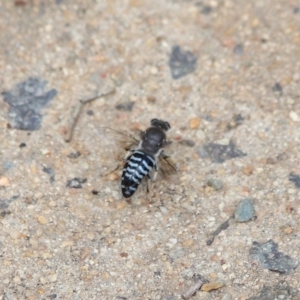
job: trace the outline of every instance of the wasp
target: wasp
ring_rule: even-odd
[[[164,153],[165,148],[173,142],[167,140],[166,132],[170,129],[170,124],[167,122],[156,118],[151,120],[149,129],[140,132],[140,140],[135,148],[131,149],[127,149],[128,153],[125,158],[125,162],[122,173],[121,180],[121,191],[124,198],[131,198],[138,188],[142,180],[145,178],[147,179],[147,192],[149,192],[151,187],[151,183],[155,182],[158,170],[161,166],[161,171],[166,174],[176,172],[176,169],[172,163],[168,160],[169,156]]]

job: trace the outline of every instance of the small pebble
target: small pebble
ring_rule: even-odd
[[[57,280],[57,274],[55,273],[53,274],[48,275],[48,278],[49,282],[56,282]]]
[[[204,283],[201,288],[202,291],[204,291],[208,292],[212,290],[216,290],[222,287],[223,285],[223,283],[219,282],[212,282],[208,283]]]
[[[235,55],[242,55],[243,53],[244,48],[242,44],[238,44],[234,47],[233,51]]]
[[[253,166],[252,165],[248,165],[242,169],[243,174],[247,175],[248,176],[252,174],[253,172]]]
[[[87,238],[90,240],[94,240],[95,238],[95,234],[92,232],[88,232],[87,234]]]
[[[202,8],[201,12],[202,14],[207,15],[211,13],[212,11],[212,7],[208,5],[206,5]]]
[[[20,232],[17,230],[13,228],[11,228],[8,232],[11,238],[14,239],[18,239],[20,236]]]
[[[0,176],[0,187],[6,187],[10,186],[10,182],[8,178],[3,176]]]
[[[275,83],[275,84],[272,88],[272,89],[274,93],[280,95],[278,96],[282,96],[283,92],[283,91],[282,87],[280,83]]]
[[[94,195],[98,195],[100,193],[96,190],[92,190],[92,194]]]
[[[81,154],[81,152],[79,151],[75,151],[77,152],[72,152],[66,156],[69,158],[74,159],[78,158]]]
[[[285,225],[287,226],[283,226],[280,228],[284,234],[288,235],[292,233],[293,233],[293,227],[289,226]]]
[[[248,198],[244,198],[246,199],[241,200],[235,212],[235,213],[234,217],[237,222],[247,222],[251,220],[255,215],[254,207],[252,201],[252,199]]]
[[[222,300],[233,300],[233,297],[229,294],[225,294],[224,296],[223,294]]]
[[[70,240],[65,240],[67,241],[63,241],[61,244],[62,249],[63,248],[71,246],[73,246],[74,242]]]
[[[300,120],[299,116],[295,111],[291,111],[289,114],[289,116],[293,122],[299,122]]]
[[[159,207],[160,211],[164,214],[167,214],[168,213],[168,209],[166,207],[162,206]]]
[[[179,144],[186,146],[191,147],[195,146],[195,142],[193,140],[189,139],[183,139],[179,141]]]
[[[125,102],[117,104],[115,107],[117,110],[126,111],[132,111],[133,107],[135,103],[136,102],[130,101],[126,102]]]
[[[216,191],[222,189],[223,187],[223,183],[222,181],[218,179],[211,178],[207,180],[207,185],[211,187]]]
[[[200,118],[196,117],[192,118],[189,120],[189,125],[191,129],[195,129],[199,127],[201,121]]]
[[[45,225],[48,221],[46,217],[42,215],[39,215],[37,218],[38,222],[43,225]]]
[[[196,293],[197,294],[190,299],[192,300],[209,300],[210,298],[210,293],[204,291],[200,291]]]
[[[297,188],[300,188],[300,176],[292,172],[289,174],[289,181],[293,182]]]

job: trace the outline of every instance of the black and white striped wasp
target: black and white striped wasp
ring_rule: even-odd
[[[121,192],[123,197],[127,199],[131,198],[138,188],[144,177],[147,181],[147,191],[149,194],[153,182],[154,184],[159,170],[164,175],[169,175],[176,173],[176,169],[169,157],[164,151],[166,147],[170,145],[173,142],[167,140],[166,132],[170,129],[170,125],[168,122],[154,118],[150,121],[151,126],[144,131],[140,131],[140,140],[131,135],[116,131],[114,131],[125,136],[130,139],[128,140],[125,149],[127,153],[124,159],[125,162],[123,167],[121,179]]]

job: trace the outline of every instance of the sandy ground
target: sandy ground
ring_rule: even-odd
[[[0,20],[0,92],[13,92],[19,84],[33,77],[47,83],[41,93],[53,90],[58,93],[40,110],[41,121],[39,130],[18,130],[9,115],[10,104],[0,100],[0,209],[0,296],[4,299],[152,299],[177,300],[201,275],[210,282],[224,284],[218,290],[197,293],[193,299],[241,300],[256,296],[267,286],[274,290],[271,298],[260,296],[255,299],[300,299],[300,267],[290,270],[289,274],[281,274],[263,268],[261,263],[252,259],[250,253],[253,242],[264,243],[272,239],[278,246],[278,250],[296,260],[300,258],[299,225],[299,187],[300,91],[300,4],[296,0],[237,1],[130,0],[126,1],[80,0],[42,1],[37,0],[1,1]],[[115,135],[102,131],[103,126],[131,132],[147,128],[152,117],[168,120],[172,127],[167,137],[175,141],[168,149],[178,169],[178,175],[156,182],[150,203],[146,198],[145,185],[141,186],[130,204],[119,198],[119,172],[105,176],[121,162],[120,155],[124,155]],[[218,234],[210,246],[206,243],[212,232],[233,215],[239,202],[245,198],[252,198],[257,217],[245,223],[229,220],[229,227]],[[87,104],[83,109],[70,144],[64,141],[72,111],[79,101],[105,91],[108,87],[116,89],[114,93]],[[244,155],[218,162],[210,153],[203,154],[203,147],[209,143],[228,146],[231,141]],[[191,65],[179,79],[171,73],[170,61],[175,48],[186,54]],[[209,179],[220,180],[223,186],[220,190],[207,185]],[[68,181],[79,178],[81,188],[73,188]],[[290,296],[275,296],[276,288]],[[242,121],[235,122],[237,115]]]

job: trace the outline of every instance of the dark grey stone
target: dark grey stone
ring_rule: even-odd
[[[43,172],[47,173],[50,177],[50,183],[52,184],[55,180],[55,175],[54,171],[52,167],[43,167]]]
[[[67,187],[79,189],[80,188],[82,188],[82,184],[86,182],[88,180],[85,178],[74,178],[70,180],[69,180],[66,185]]]
[[[195,71],[197,62],[197,58],[192,52],[188,51],[182,51],[180,47],[180,46],[175,45],[177,46],[173,46],[171,56],[170,54],[169,64],[171,71],[172,77],[173,79],[177,79]]]
[[[300,188],[300,176],[294,173],[290,173],[289,176],[289,181],[293,182],[297,188]]]
[[[130,101],[126,102],[124,102],[116,105],[116,109],[118,110],[125,111],[132,111],[133,107],[135,103],[136,102]]]
[[[207,15],[211,13],[213,9],[212,8],[212,7],[207,5],[203,7],[201,11],[202,14]]]
[[[68,158],[75,159],[79,157],[80,155],[81,157],[81,152],[79,151],[75,151],[77,152],[73,152],[67,155]]]
[[[228,160],[234,158],[246,156],[247,154],[238,149],[233,141],[231,140],[228,145],[219,144],[212,142],[209,143],[204,145],[198,149],[198,155],[203,158],[208,157],[210,157],[212,161],[218,163],[222,163],[226,160]]]
[[[19,195],[15,195],[10,198],[6,199],[0,199],[0,210],[4,210],[8,208],[11,203],[15,200],[19,198]]]
[[[278,251],[278,245],[272,240],[270,240],[265,243],[260,244],[254,240],[251,250],[250,248],[250,255],[252,259],[260,262],[263,268],[278,272],[284,274],[288,274],[297,267],[298,263],[297,261],[289,256],[282,253]]]
[[[283,91],[282,87],[280,83],[275,83],[275,84],[272,88],[273,92],[278,95],[281,96],[283,95]]]
[[[38,78],[30,78],[23,82],[18,84],[10,91],[6,92],[2,92],[3,100],[10,105],[9,114],[10,122],[10,126],[16,129],[33,131],[39,129],[41,125],[42,118],[41,109],[45,106],[57,95],[57,91],[54,89],[46,92],[45,90],[47,82],[43,81]]]
[[[278,300],[276,299],[285,300],[298,300],[299,298],[299,292],[291,287],[284,285],[281,284],[280,286],[264,286],[258,295],[250,297],[246,300]]]

